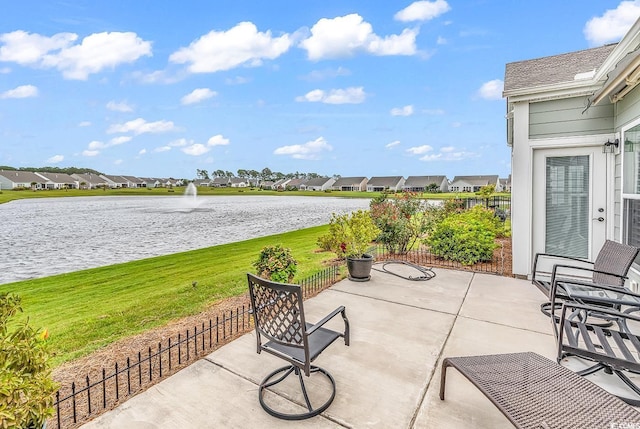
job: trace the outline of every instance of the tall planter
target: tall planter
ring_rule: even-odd
[[[348,278],[352,281],[364,282],[369,280],[371,276],[370,275],[373,263],[373,256],[369,254],[362,254],[361,257],[347,257],[347,266],[349,274]]]

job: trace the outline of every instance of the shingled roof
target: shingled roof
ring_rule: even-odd
[[[506,64],[504,86],[505,93],[514,90],[569,82],[573,82],[577,74],[591,72],[598,69],[618,44],[610,44],[605,46],[557,55],[510,63]]]

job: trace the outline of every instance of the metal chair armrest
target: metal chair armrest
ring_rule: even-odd
[[[592,264],[593,266],[593,261],[588,261],[579,258],[560,255],[549,253],[536,253],[533,266],[533,270],[534,278],[537,270],[538,261],[539,257],[547,257],[557,259],[567,260],[574,261],[582,263]]]
[[[569,265],[560,264],[556,264],[553,268],[551,276],[551,283],[555,282],[558,275],[562,276],[562,273],[558,273],[558,271],[562,271],[562,269],[569,269],[575,271],[583,271],[588,272],[592,274],[603,274],[608,276],[615,277],[626,280],[627,278],[626,276],[594,269],[593,268],[573,266]],[[563,277],[559,280],[571,279],[571,277]]]
[[[349,323],[348,319],[346,315],[346,309],[344,306],[340,306],[319,321],[306,331],[307,335],[310,335],[329,321],[337,315],[341,313],[345,327],[343,335],[345,339],[345,344],[349,346]]]

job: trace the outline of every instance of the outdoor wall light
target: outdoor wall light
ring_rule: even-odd
[[[615,139],[614,141],[610,141],[609,139],[604,143],[602,151],[604,153],[614,153],[617,149],[619,145],[619,139]]]

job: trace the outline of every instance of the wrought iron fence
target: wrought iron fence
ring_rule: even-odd
[[[73,428],[111,408],[116,406],[125,399],[142,391],[210,352],[218,346],[235,337],[252,329],[249,304],[235,309],[203,322],[166,341],[151,345],[147,349],[127,358],[125,362],[115,363],[114,368],[107,369],[102,368],[101,375],[92,379],[88,374],[78,383],[74,382],[69,386],[64,386],[56,393],[55,404],[55,417],[48,422],[47,428]],[[333,265],[314,275],[299,282],[305,298],[315,294],[338,281],[341,267]]]
[[[503,217],[504,216],[503,220],[510,217],[511,211],[511,200],[510,196],[490,196],[492,197],[480,198],[471,198],[460,200],[464,202],[464,208],[469,209],[477,205],[480,205],[486,208],[493,209],[499,217]]]

